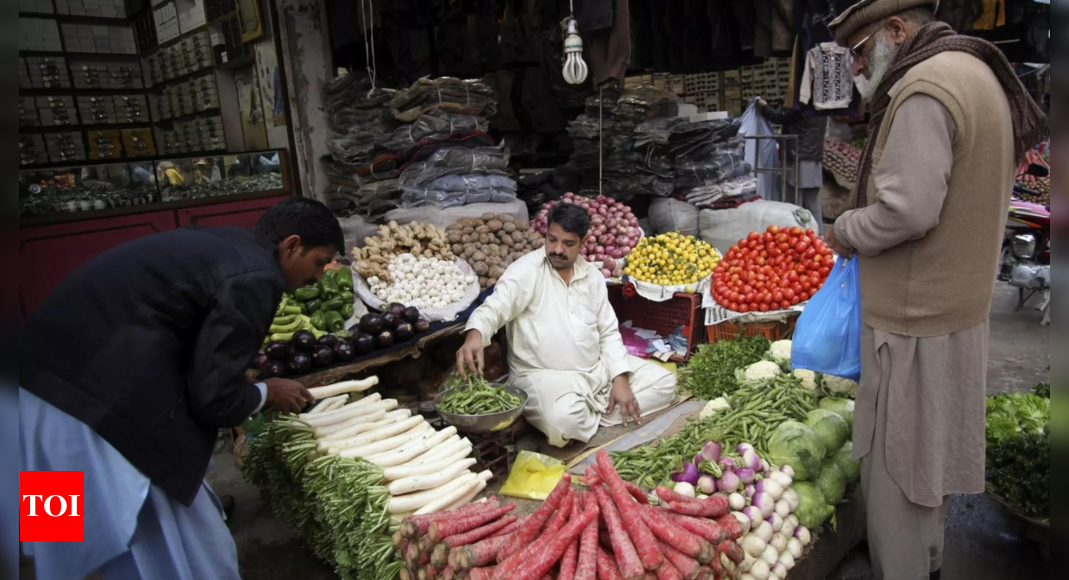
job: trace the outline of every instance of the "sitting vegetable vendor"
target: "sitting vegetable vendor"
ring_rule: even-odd
[[[606,284],[599,271],[578,256],[591,225],[587,212],[577,205],[559,204],[551,211],[545,247],[522,258],[509,267],[486,302],[474,312],[468,321],[466,342],[456,357],[462,374],[469,370],[481,374],[484,368],[484,349],[490,345],[491,338],[502,326],[507,329],[511,370],[510,384],[529,393],[525,415],[529,422],[548,436],[550,444],[561,448],[573,441],[590,442],[600,426],[616,426],[667,409],[675,398],[676,377],[673,373],[647,361],[628,355],[621,337],[618,320],[609,302]]]
[[[98,573],[104,579],[238,580],[237,547],[225,524],[223,506],[204,480],[219,429],[235,428],[263,407],[282,412],[299,412],[315,398],[299,383],[279,378],[252,385],[245,374],[265,338],[285,290],[291,292],[320,277],[344,243],[341,227],[325,205],[297,196],[270,208],[253,230],[234,228],[184,228],[139,239],[108,251],[73,272],[28,319],[19,344],[19,394],[20,470],[84,472],[84,542],[23,542],[27,554],[35,558],[37,580],[70,580]]]

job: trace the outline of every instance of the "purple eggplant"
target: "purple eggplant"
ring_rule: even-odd
[[[360,325],[360,332],[374,336],[381,332],[385,329],[385,324],[381,315],[375,314],[367,314],[361,318]]]
[[[402,318],[407,322],[414,325],[420,320],[420,313],[418,309],[414,307],[408,307],[404,312]]]
[[[328,347],[332,349],[338,345],[340,341],[336,336],[328,334],[319,339],[318,344],[320,346],[324,346]]]
[[[413,325],[406,322],[399,322],[396,327],[394,334],[397,341],[400,342],[405,342],[412,338],[414,334],[414,329]]]
[[[374,351],[376,346],[375,342],[375,338],[371,335],[364,333],[358,333],[353,340],[353,346],[358,356],[359,355],[366,355]]]
[[[406,311],[406,307],[399,303],[390,303],[387,307],[383,314],[387,313],[394,314],[394,317],[399,318],[403,317]]]
[[[272,342],[265,350],[265,354],[272,359],[279,360],[285,360],[288,358],[292,351],[290,344],[283,342]]]
[[[287,368],[284,363],[277,361],[269,361],[264,367],[262,371],[262,377],[266,379],[283,377],[286,373]]]
[[[384,330],[391,331],[395,328],[397,324],[400,319],[392,313],[387,313],[383,314],[382,319],[384,323]]]
[[[395,341],[394,335],[391,331],[385,330],[379,334],[376,339],[376,345],[379,349],[383,349],[388,348],[394,345]]]
[[[290,372],[296,375],[301,375],[305,374],[312,369],[314,363],[313,359],[309,354],[302,352],[292,354],[287,365]]]
[[[350,343],[344,342],[339,342],[339,344],[334,347],[334,352],[336,360],[343,362],[353,361],[356,356],[356,352],[354,348]]]
[[[302,330],[294,334],[292,341],[293,350],[309,353],[313,353],[318,343],[316,336],[311,331]]]
[[[316,365],[321,368],[330,366],[334,363],[335,359],[334,349],[328,346],[318,346],[313,357]]]

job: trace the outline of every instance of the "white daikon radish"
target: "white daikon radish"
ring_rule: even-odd
[[[437,513],[446,509],[450,506],[468,496],[473,490],[477,490],[480,484],[486,483],[476,479],[442,496],[438,499],[416,511],[416,516],[433,513]]]
[[[428,423],[424,422],[402,434],[370,443],[366,445],[342,449],[331,448],[331,454],[349,459],[358,458],[365,458],[394,450],[415,441],[430,437],[434,434],[433,429]]]
[[[471,490],[467,495],[463,497],[458,501],[442,510],[443,512],[447,512],[459,509],[471,503],[474,498],[488,486],[488,481],[479,481],[475,489]]]
[[[358,436],[342,440],[333,441],[329,446],[340,450],[362,446],[405,433],[422,424],[426,424],[426,420],[421,416],[415,416],[396,423],[386,425],[370,431]]]
[[[411,461],[394,467],[410,467],[421,466],[431,463],[435,463],[439,461],[441,457],[463,454],[461,458],[466,458],[471,452],[473,448],[473,444],[466,438],[461,440],[459,437],[454,437],[435,448],[417,457]]]
[[[384,420],[387,415],[386,410],[379,410],[370,414],[353,417],[342,422],[330,425],[313,427],[313,432],[318,439],[337,438],[338,434],[351,429],[359,425],[378,422]]]
[[[389,493],[394,496],[400,496],[438,487],[454,479],[476,463],[476,459],[466,459],[455,463],[438,472],[413,476],[394,481],[388,486]]]
[[[350,381],[338,383],[333,385],[309,389],[309,391],[317,400],[331,397],[343,394],[366,391],[378,385],[380,381],[376,375],[361,381]]]
[[[463,474],[453,481],[438,488],[404,496],[391,498],[388,502],[388,511],[392,514],[398,514],[415,511],[420,509],[446,494],[468,483],[477,481],[477,476],[469,471]]]
[[[322,414],[345,405],[346,396],[343,395],[324,400],[306,415],[315,415]]]
[[[411,477],[436,473],[445,469],[456,463],[462,461],[468,457],[470,450],[466,451],[460,451],[439,461],[413,465],[406,465],[388,468],[383,471],[383,478],[388,482],[396,481]]]
[[[354,417],[366,415],[379,410],[391,411],[397,407],[396,402],[392,408],[383,405],[386,401],[381,401],[381,396],[376,394],[365,399],[345,406],[338,410],[319,415],[305,416],[300,416],[299,420],[313,427],[320,427],[344,422]]]
[[[336,414],[356,408],[362,407],[383,400],[380,394],[376,393],[366,397],[362,398],[351,403],[345,404],[341,408],[322,413],[322,416],[314,419],[318,421],[328,416],[332,416]],[[302,420],[309,417],[309,414],[303,414],[297,417]]]
[[[356,418],[352,423],[348,422],[323,428],[325,432],[328,428],[330,432],[318,438],[321,443],[335,441],[344,441],[370,431],[406,420],[412,416],[412,412],[407,409],[401,409],[388,413],[380,411],[375,414]],[[377,418],[379,414],[383,415]]]
[[[430,450],[456,435],[457,431],[455,427],[449,427],[429,438],[421,440],[412,445],[408,445],[401,449],[389,453],[385,453],[365,458],[372,463],[383,468],[401,465]]]

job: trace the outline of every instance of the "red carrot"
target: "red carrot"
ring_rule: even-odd
[[[718,551],[728,557],[734,564],[738,564],[743,561],[745,556],[741,547],[737,542],[731,541],[723,541],[718,547]]]
[[[491,538],[510,535],[516,531],[520,526],[521,522],[517,519],[518,520],[514,521],[506,527],[494,533],[487,537]]]
[[[546,524],[565,498],[569,496],[571,491],[571,474],[565,473],[561,480],[545,501],[535,512],[525,519],[518,531],[513,535],[511,540],[502,547],[497,556],[501,562],[514,555],[530,544]]]
[[[715,555],[715,549],[713,545],[664,518],[655,508],[647,506],[639,513],[655,536],[662,542],[669,545],[678,551],[705,564],[710,562]]]
[[[711,569],[707,568],[702,568],[699,576],[699,580],[717,580],[715,573]]]
[[[418,576],[414,574],[407,568],[402,568],[399,572],[399,576],[400,580],[418,580]]]
[[[666,487],[658,487],[655,491],[656,495],[665,503],[673,502],[678,503],[696,503],[700,501],[694,498],[680,494]]]
[[[443,580],[454,580],[456,573],[453,567],[445,567],[440,574],[440,578]]]
[[[657,580],[683,580],[683,577],[679,570],[669,561],[665,561],[662,565],[656,572],[656,576]]]
[[[472,544],[495,535],[501,530],[506,528],[516,522],[518,518],[512,515],[508,515],[496,521],[463,533],[453,534],[446,537],[441,542],[450,549]],[[443,530],[440,526],[439,531]]]
[[[715,521],[711,520],[690,517],[675,513],[665,509],[661,509],[657,511],[670,521],[716,546],[726,538],[724,531]]]
[[[619,569],[615,560],[604,550],[599,547],[597,555],[597,574],[598,580],[624,580],[624,577]],[[644,571],[643,573],[634,580],[644,579]]]
[[[503,561],[498,557],[499,564],[495,572],[495,578],[499,580],[506,580],[519,570],[528,560],[544,548],[558,533],[564,526],[570,515],[571,507],[575,494],[568,494],[563,501],[559,509],[546,527],[544,531],[538,539],[524,548],[517,554]]]
[[[623,480],[616,471],[607,452],[603,449],[597,453],[597,460],[599,472],[602,478],[609,486],[612,496],[624,519],[624,525],[633,542],[645,570],[656,571],[662,564],[664,560],[656,545],[656,539],[639,514],[639,505],[634,500],[624,485]]]
[[[598,530],[598,522],[593,522],[584,529],[581,539],[578,561],[574,580],[596,580],[597,576]],[[597,507],[598,503],[595,495],[591,493],[584,496],[584,510],[588,511]]]
[[[743,536],[743,531],[738,519],[732,514],[727,514],[716,519],[716,522],[723,531],[727,540],[737,540]]]
[[[427,534],[432,523],[449,519],[464,517],[473,514],[499,508],[499,500],[495,497],[487,501],[468,505],[456,511],[418,516],[411,516],[405,519],[400,530],[402,536],[406,538],[417,538]]]
[[[638,486],[625,480],[624,484],[627,490],[635,500],[644,505],[649,505],[650,501],[648,495]]]
[[[561,559],[566,550],[573,545],[588,524],[597,520],[601,513],[597,508],[582,513],[579,517],[573,519],[540,550],[524,562],[518,572],[508,576],[494,575],[501,580],[510,580],[514,577],[518,580],[536,580],[540,578],[556,565]]]
[[[471,570],[468,576],[469,580],[491,580],[496,569],[495,567],[487,567],[483,568],[476,568]]]
[[[624,527],[621,516],[605,488],[600,486],[593,489],[596,495],[609,531],[613,549],[624,580],[641,580],[645,574],[645,569],[638,555],[636,548]]]
[[[659,543],[659,547],[664,554],[667,561],[687,580],[695,580],[699,576],[703,566],[695,559],[677,550],[663,541]]]
[[[718,518],[727,514],[730,510],[730,503],[728,497],[718,494],[704,500],[693,502],[668,502],[668,508],[678,513],[695,517],[710,518]]]
[[[474,530],[488,523],[496,521],[515,509],[515,503],[510,503],[498,508],[449,519],[436,521],[431,524],[428,535],[432,541],[439,542],[445,538]]]
[[[513,536],[499,536],[484,540],[476,544],[460,548],[450,553],[450,564],[459,571],[463,571],[486,566],[494,562],[499,551]]]
[[[579,537],[568,545],[561,559],[560,566],[560,570],[557,580],[574,580],[577,570],[579,551]],[[573,503],[571,514],[571,519],[578,519],[583,513],[582,505],[585,497],[581,494],[574,494],[576,499]],[[580,532],[580,537],[586,528],[585,526]],[[592,523],[596,524],[596,519]]]

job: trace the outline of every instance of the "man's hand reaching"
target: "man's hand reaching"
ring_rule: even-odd
[[[272,378],[263,382],[267,385],[267,397],[266,406],[280,413],[286,413],[299,414],[310,404],[315,402],[315,397],[302,385],[295,381],[278,378]]]
[[[630,386],[627,375],[622,375],[614,380],[612,389],[610,395],[609,406],[606,414],[611,416],[618,405],[621,410],[621,417],[624,427],[628,426],[629,416],[636,424],[641,425],[641,410]]]
[[[485,350],[482,343],[482,336],[480,332],[476,330],[472,330],[468,332],[464,345],[457,353],[457,369],[463,379],[467,380],[469,371],[476,376],[482,376],[485,369]]]
[[[845,259],[851,258],[854,254],[855,250],[848,247],[838,240],[835,228],[831,227],[824,236],[826,244],[837,254]]]

